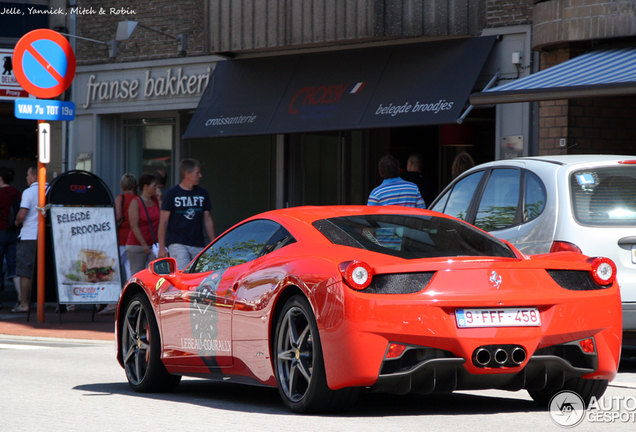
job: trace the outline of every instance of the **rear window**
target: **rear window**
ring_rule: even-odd
[[[575,171],[571,174],[570,184],[574,217],[580,224],[595,226],[634,226],[636,222],[636,166],[617,166]]]
[[[402,215],[361,215],[356,216],[333,218],[316,221],[312,224],[334,244],[349,246],[408,259],[440,257],[480,256],[515,258],[514,252],[501,241],[467,224],[443,217]]]

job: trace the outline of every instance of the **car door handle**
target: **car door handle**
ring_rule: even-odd
[[[236,292],[238,288],[239,282],[235,282],[232,287],[232,291],[235,292]]]
[[[636,236],[632,236],[630,237],[624,237],[618,240],[618,244],[622,246],[625,245],[635,245],[636,243]]]

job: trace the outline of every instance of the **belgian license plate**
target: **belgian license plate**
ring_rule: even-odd
[[[541,326],[541,320],[540,314],[537,308],[501,308],[499,309],[491,308],[485,309],[457,309],[455,314],[458,327],[462,328],[473,327],[503,327],[526,326]]]

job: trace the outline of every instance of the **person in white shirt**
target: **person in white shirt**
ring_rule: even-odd
[[[38,202],[38,179],[37,168],[32,167],[28,169],[26,179],[29,186],[23,193],[19,211],[16,217],[16,226],[21,227],[20,232],[20,241],[17,248],[16,267],[16,273],[20,278],[21,301],[11,312],[26,312],[29,310],[33,273],[37,248],[38,224],[38,214],[37,210]]]

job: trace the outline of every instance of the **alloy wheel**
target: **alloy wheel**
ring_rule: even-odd
[[[314,353],[313,335],[310,324],[303,310],[298,307],[292,307],[286,311],[277,339],[277,367],[280,380],[279,384],[283,392],[291,402],[297,402],[303,399],[309,388],[312,380]]]
[[[129,305],[126,311],[122,332],[122,342],[123,360],[127,376],[131,384],[138,385],[144,380],[148,367],[150,352],[150,333],[147,312],[142,302],[138,300],[134,300]]]

